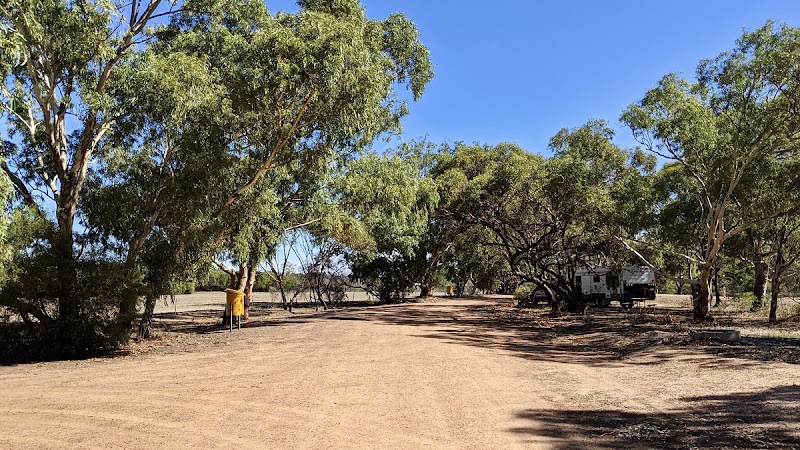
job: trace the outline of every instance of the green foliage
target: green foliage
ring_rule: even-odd
[[[47,274],[61,283],[48,285],[43,307],[56,323],[94,320],[83,312],[106,309],[109,324],[116,317],[119,329],[130,328],[140,298],[146,297],[149,310],[157,296],[191,288],[181,282],[198,263],[207,261],[217,252],[253,268],[278,244],[286,228],[324,218],[326,228],[357,249],[365,247],[363,227],[356,219],[324,215],[329,198],[320,192],[332,168],[385,132],[396,132],[407,107],[395,91],[406,85],[417,99],[432,76],[427,49],[420,44],[416,27],[402,15],[369,21],[359,1],[302,2],[298,14],[270,14],[262,1],[187,0],[179,6],[158,1],[137,3],[132,7],[102,0],[79,2],[12,0],[0,9],[0,71],[6,80],[0,93],[0,114],[9,121],[13,141],[3,143],[4,173],[10,174],[22,200],[47,224],[18,249],[39,246],[51,265],[16,266],[16,279],[35,276],[24,271],[56,268]],[[91,296],[83,290],[80,278],[108,264],[118,264],[128,280],[117,289]],[[148,27],[157,9],[165,23]],[[113,303],[98,309],[93,306],[98,297]],[[10,299],[2,304],[17,308]],[[35,296],[23,293],[26,302]],[[41,211],[57,211],[54,217]]]
[[[56,264],[60,257],[47,248],[38,248],[34,245],[27,247],[31,254],[19,254],[13,262],[11,273],[0,294],[0,301],[11,307],[22,321],[5,326],[2,331],[8,333],[10,340],[0,347],[0,359],[5,361],[88,357],[112,350],[127,341],[129,329],[119,326],[117,319],[117,306],[120,297],[130,296],[132,291],[139,289],[142,281],[139,273],[132,272],[116,262],[106,261],[79,262],[73,267],[76,279],[75,294],[85,299],[75,317],[69,321],[62,320],[55,308],[58,303],[58,295],[62,288]]]
[[[303,288],[304,283],[302,274],[294,273],[285,273],[283,281],[284,289],[288,292],[296,291]],[[269,285],[273,291],[277,289],[276,283],[271,281]]]
[[[710,284],[723,243],[763,222],[785,215],[794,215],[800,200],[788,186],[796,186],[798,182],[797,162],[799,117],[794,111],[800,103],[800,80],[797,76],[800,59],[800,30],[785,26],[777,27],[771,22],[758,30],[744,33],[733,50],[701,62],[697,69],[697,83],[693,84],[673,74],[667,75],[637,103],[630,106],[622,115],[622,120],[630,126],[636,138],[651,152],[676,162],[664,168],[675,175],[663,178],[666,188],[657,208],[664,211],[663,217],[672,217],[674,211],[685,223],[685,228],[676,228],[677,223],[662,227],[662,231],[685,234],[680,240],[698,249],[700,270],[700,295],[695,302],[695,317],[701,319],[706,317],[711,296]],[[788,200],[775,204],[776,195]]]
[[[652,158],[645,158],[638,152],[626,152],[611,143],[613,133],[603,121],[591,121],[583,127],[561,131],[551,140],[552,158],[545,158],[527,153],[516,145],[502,144],[495,147],[468,146],[460,144],[442,157],[434,172],[442,191],[441,217],[475,227],[466,233],[472,236],[472,246],[479,242],[485,248],[493,248],[504,256],[509,272],[527,281],[549,287],[561,299],[553,307],[577,308],[578,293],[574,292],[572,282],[574,270],[588,264],[605,264],[623,254],[614,237],[623,231],[640,229],[650,219],[642,202],[649,197],[649,182],[646,176],[654,165]],[[467,266],[463,260],[453,273],[455,279]],[[489,261],[478,262],[484,255],[476,255],[473,266],[487,265]]]
[[[347,255],[352,267],[352,277],[364,284],[366,289],[384,301],[401,298],[411,290],[414,284],[421,281],[425,254],[419,246],[429,228],[429,219],[435,210],[439,197],[434,180],[425,176],[420,164],[424,163],[422,158],[408,157],[409,153],[400,153],[391,155],[368,154],[350,163],[341,177],[335,179],[334,186],[338,203],[361,222],[375,244],[367,250],[352,249]]]
[[[185,280],[187,279],[182,280],[178,279],[176,280],[172,280],[169,284],[169,292],[174,295],[179,294],[191,294],[195,292],[196,285],[196,281],[191,279]]]
[[[377,244],[375,250],[380,253],[388,253],[396,251],[402,254],[413,254],[415,246],[426,229],[428,217],[432,212],[438,201],[438,194],[432,180],[420,176],[416,167],[409,161],[397,156],[380,156],[373,154],[368,154],[348,164],[345,174],[336,181],[335,191],[342,206],[360,219]]]
[[[510,271],[507,258],[499,246],[487,245],[493,242],[490,230],[477,226],[466,226],[455,231],[448,237],[450,241],[443,256],[444,275],[455,284],[455,291],[459,296],[469,292],[464,291],[470,283],[473,289],[489,292],[494,292],[499,286],[502,280]]]
[[[382,302],[392,302],[404,299],[411,291],[418,274],[414,270],[413,263],[410,259],[396,258],[385,255],[378,255],[370,259],[366,259],[353,264],[352,273],[352,278],[360,282],[366,291],[377,297]]]
[[[522,303],[530,299],[536,289],[536,285],[532,283],[521,283],[516,289],[513,294],[514,299],[516,304]]]
[[[230,283],[230,278],[228,274],[210,264],[208,264],[201,267],[197,272],[196,285],[196,289],[205,290],[223,290],[227,288]]]

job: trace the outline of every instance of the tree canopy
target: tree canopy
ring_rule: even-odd
[[[77,324],[96,321],[116,327],[124,340],[144,283],[151,297],[162,294],[169,280],[198,261],[209,259],[223,243],[241,258],[242,252],[263,257],[282,233],[284,206],[304,205],[327,176],[334,161],[355,155],[383,133],[396,133],[408,108],[396,90],[406,86],[417,100],[433,75],[427,49],[420,42],[416,26],[400,13],[383,20],[369,20],[358,0],[300,2],[300,12],[271,14],[262,1],[223,2],[200,0],[169,4],[156,0],[121,5],[106,2],[20,1],[7,2],[0,11],[0,43],[5,50],[1,67],[5,81],[0,103],[12,134],[3,140],[4,169],[20,199],[53,224],[54,233],[43,237],[42,255],[50,255],[62,284],[41,295],[58,303],[54,319],[68,336]],[[110,322],[104,306],[93,308],[80,288],[82,272],[91,273],[98,263],[122,267],[121,291]]]

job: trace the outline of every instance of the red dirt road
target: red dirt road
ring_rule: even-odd
[[[217,331],[204,334],[192,346],[166,349],[138,356],[0,367],[0,448],[130,448],[219,448],[260,449],[354,448],[362,449],[665,448],[800,447],[800,368],[795,365],[716,356],[692,347],[655,346],[622,358],[538,337],[521,328],[501,326],[492,318],[489,302],[462,300],[434,303],[397,305],[329,312],[253,326],[232,333]]]

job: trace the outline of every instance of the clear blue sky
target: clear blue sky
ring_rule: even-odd
[[[627,131],[617,120],[625,106],[639,99],[666,73],[677,72],[692,78],[697,62],[732,48],[744,28],[755,29],[770,19],[800,27],[800,0],[722,0],[668,1],[630,0],[607,1],[575,0],[544,1],[530,0],[463,1],[447,0],[362,0],[371,19],[385,18],[393,12],[404,12],[420,29],[422,42],[430,48],[436,74],[420,102],[410,105],[411,113],[404,121],[403,139],[426,137],[435,142],[478,142],[492,144],[504,141],[515,142],[532,152],[545,152],[549,138],[562,128],[579,126],[591,118],[604,118],[618,130],[618,143],[625,146],[635,145]],[[266,0],[271,12],[297,10],[293,0]]]

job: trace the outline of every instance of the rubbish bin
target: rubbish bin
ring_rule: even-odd
[[[233,330],[233,318],[237,317],[237,327],[240,328],[241,324],[241,318],[244,314],[244,292],[242,291],[231,289],[226,289],[226,315],[230,317],[230,330]]]

